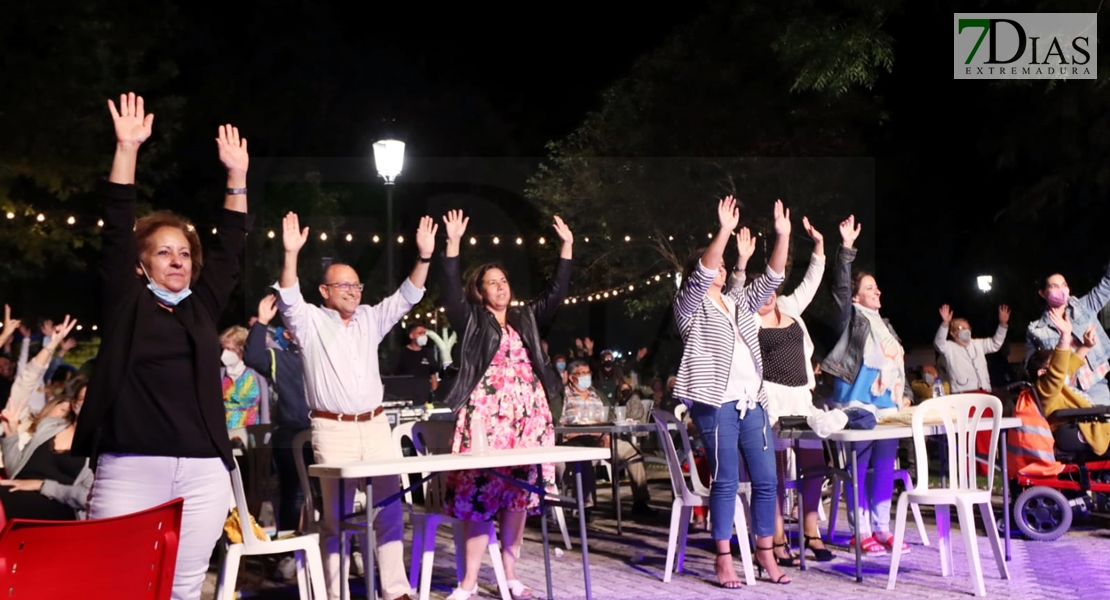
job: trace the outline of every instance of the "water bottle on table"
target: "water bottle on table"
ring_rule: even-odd
[[[932,398],[937,398],[945,395],[945,392],[942,379],[938,376],[934,381],[932,388]]]

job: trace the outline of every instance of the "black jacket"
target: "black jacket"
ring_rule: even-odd
[[[311,426],[305,392],[302,356],[298,349],[274,349],[272,355],[266,343],[268,333],[267,326],[257,321],[250,329],[244,348],[243,359],[246,365],[263,375],[277,391],[278,400],[276,413],[271,416],[271,422],[278,427],[287,427],[298,431],[307,429]]]
[[[96,368],[89,384],[72,445],[73,455],[90,457],[90,466],[96,467],[100,430],[113,404],[120,394],[131,366],[133,341],[136,329],[144,326],[136,318],[139,302],[157,302],[155,298],[135,272],[138,258],[133,229],[135,222],[135,186],[105,182],[102,189],[105,200],[104,225],[102,229],[102,254],[100,266],[103,324]],[[191,286],[193,293],[174,308],[174,312],[187,331],[193,343],[198,400],[205,428],[229,470],[235,465],[227,431],[220,376],[222,350],[218,337],[217,325],[240,275],[240,261],[249,228],[247,214],[222,209],[219,217],[217,242],[207,249],[201,277]]]
[[[450,388],[443,396],[444,402],[453,412],[465,405],[473,391],[487,371],[501,343],[501,329],[494,315],[483,306],[475,306],[468,303],[462,290],[458,257],[443,258],[441,284],[445,313],[452,327],[462,339],[459,349],[458,374],[448,384]],[[549,281],[546,290],[536,299],[524,306],[510,307],[507,311],[506,320],[521,336],[523,344],[528,351],[534,373],[543,386],[549,402],[560,398],[563,390],[561,378],[543,351],[539,329],[551,321],[564,301],[568,288],[572,261],[560,258],[554,275]]]

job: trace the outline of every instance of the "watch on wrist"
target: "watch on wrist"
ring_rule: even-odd
[[[225,192],[226,195],[246,195],[248,192],[248,188],[244,187],[242,188],[227,188]]]
[[[421,256],[418,256],[418,261],[421,263],[428,263],[432,262],[432,257],[430,256],[426,258]]]

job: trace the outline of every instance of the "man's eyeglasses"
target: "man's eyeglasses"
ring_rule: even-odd
[[[330,287],[335,287],[344,292],[362,292],[365,284],[341,282],[342,283],[329,283],[324,285]]]

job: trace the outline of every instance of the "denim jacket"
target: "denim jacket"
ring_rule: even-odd
[[[832,287],[832,291],[837,310],[835,330],[841,332],[838,342],[821,363],[821,370],[850,384],[854,382],[863,363],[863,355],[870,332],[870,322],[855,310],[851,298],[852,263],[858,250],[839,245]],[[912,401],[912,388],[907,384],[903,392],[904,396]],[[893,336],[901,342],[889,321],[883,319]]]
[[[1110,270],[1096,287],[1081,298],[1068,297],[1068,313],[1073,325],[1073,333],[1078,341],[1090,325],[1094,325],[1098,342],[1089,352],[1086,357],[1086,362],[1075,374],[1069,384],[1085,391],[1105,379],[1110,368],[1110,339],[1098,319],[1098,313],[1110,300]],[[1039,319],[1030,323],[1026,335],[1026,362],[1036,350],[1054,348],[1059,340],[1059,331],[1051,324],[1046,310]]]

